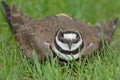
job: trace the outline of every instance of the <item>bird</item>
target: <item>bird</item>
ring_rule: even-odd
[[[114,33],[116,29],[118,21],[118,18],[111,19],[109,23],[103,22],[101,24],[94,27],[93,27],[86,23],[78,19],[74,18],[71,17],[66,14],[62,13],[53,16],[49,16],[44,18],[40,20],[35,19],[31,17],[24,13],[23,12],[21,9],[17,9],[15,5],[9,5],[4,1],[1,2],[2,6],[3,14],[4,15],[9,26],[12,32],[15,37],[19,47],[28,58],[33,59],[32,52],[35,50],[37,57],[40,62],[44,61],[48,56],[53,55],[50,57],[55,58],[59,58],[60,60],[69,61],[76,60],[89,56],[98,51],[102,48],[102,40],[101,33],[103,33],[105,38],[105,41],[109,44]]]

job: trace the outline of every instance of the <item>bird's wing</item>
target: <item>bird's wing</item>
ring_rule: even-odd
[[[85,24],[85,23],[78,20],[76,20],[76,24],[78,24],[79,28],[78,29],[82,36],[83,42],[83,49],[82,47],[80,54],[81,52],[81,57],[84,57],[92,54],[98,50],[99,50],[101,45],[100,46],[101,41],[100,43],[100,37],[99,39],[98,34],[96,30],[88,24]]]
[[[102,32],[104,35],[105,39],[107,43],[110,43],[110,41],[117,27],[118,22],[118,18],[113,18],[115,19],[111,19],[108,25],[106,22],[107,21],[104,21],[100,24],[95,27],[95,28],[99,34],[100,33]]]
[[[83,32],[82,31],[83,37],[84,41],[83,39],[84,43],[85,43],[83,48],[81,52],[81,56],[83,57],[89,55],[90,55],[95,52],[99,50],[101,49],[99,48],[101,48],[103,43],[102,42],[102,37],[101,32],[102,32],[105,38],[104,38],[107,43],[110,43],[110,41],[114,32],[116,29],[117,24],[118,22],[118,18],[114,18],[116,19],[111,20],[108,25],[106,22],[102,22],[99,26],[94,27],[90,27],[90,26],[85,24],[84,27],[79,27],[84,30],[82,30]]]
[[[42,27],[40,26],[39,25],[39,21],[35,20],[29,16],[28,16],[21,11],[22,10],[17,10],[15,5],[10,6],[8,5],[3,1],[0,3],[2,4],[3,14],[4,14],[7,21],[12,31],[15,36],[16,39],[20,47],[23,51],[26,56],[32,59],[33,58],[32,55],[32,51],[35,49],[36,52],[39,60],[42,61],[40,60],[44,60],[45,56],[45,53],[47,53],[48,49],[46,45],[45,45],[43,40],[41,40],[41,36],[34,34],[36,33],[33,28],[35,27],[33,26]],[[38,31],[40,31],[39,29]]]

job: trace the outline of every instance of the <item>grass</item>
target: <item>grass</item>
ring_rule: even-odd
[[[74,61],[70,63],[69,62],[62,65],[61,66],[57,60],[51,60],[51,63],[48,59],[47,61],[43,63],[39,63],[36,57],[33,52],[34,57],[34,61],[31,61],[24,56],[17,46],[16,43],[15,39],[8,26],[2,14],[2,11],[0,11],[0,80],[119,80],[120,78],[120,42],[119,44],[120,38],[119,39],[120,33],[120,24],[118,24],[118,27],[114,35],[110,46],[107,46],[102,49],[101,50],[96,56],[93,56],[89,58],[85,58],[83,62],[76,62]],[[14,3],[16,4],[18,8],[22,8],[23,11],[27,14],[37,19],[40,19],[46,16],[54,15],[60,13],[65,13],[71,16],[79,19],[87,23],[89,22],[92,26],[93,25],[100,23],[102,20],[106,20],[108,22],[111,18],[118,17],[120,20],[120,0],[98,0],[49,0],[5,0],[6,2],[10,4]]]

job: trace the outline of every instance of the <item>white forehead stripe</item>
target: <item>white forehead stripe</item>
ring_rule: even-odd
[[[74,33],[67,33],[62,36],[66,39],[72,39],[70,40],[75,39],[76,39],[77,35]]]

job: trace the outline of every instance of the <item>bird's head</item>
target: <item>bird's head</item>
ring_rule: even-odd
[[[58,56],[64,59],[69,60],[75,59],[79,58],[79,50],[82,46],[83,44],[83,40],[79,31],[75,30],[77,31],[64,31],[63,29],[59,29],[56,33],[54,40],[55,44],[55,48],[53,50],[57,55]]]

